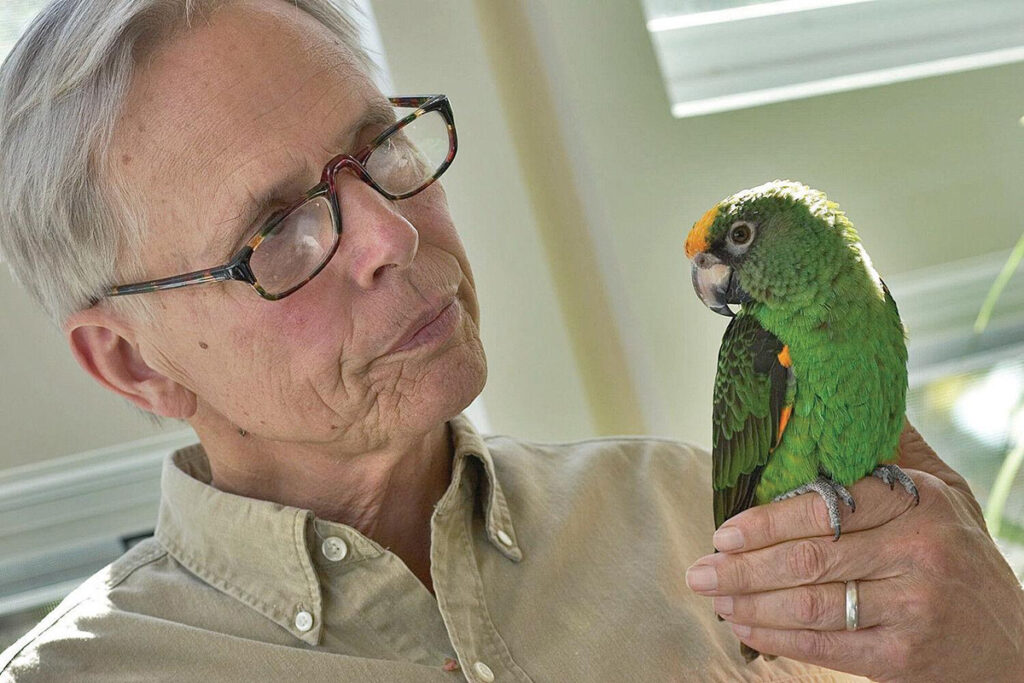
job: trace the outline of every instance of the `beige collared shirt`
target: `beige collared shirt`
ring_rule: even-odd
[[[178,451],[165,462],[159,519],[154,539],[144,541],[79,587],[26,636],[0,656],[0,681],[396,681],[400,682],[507,681],[851,681],[860,679],[783,659],[745,665],[728,624],[718,622],[707,599],[691,593],[682,579],[687,566],[711,548],[710,459],[702,452],[672,441],[647,438],[605,438],[567,444],[540,444],[499,436],[481,438],[464,416],[450,421],[454,455],[452,479],[431,520],[431,570],[436,599],[395,555],[349,526],[315,518],[309,511],[222,492],[211,486],[207,459],[200,445]]]

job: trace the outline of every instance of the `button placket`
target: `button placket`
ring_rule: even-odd
[[[483,588],[477,565],[471,530],[472,525],[474,473],[467,472],[467,477],[462,482],[462,495],[449,506],[434,517],[431,554],[435,593],[450,640],[466,670],[468,680],[483,683],[489,683],[499,678],[503,681],[530,681],[529,676],[516,663],[490,618],[483,597]]]

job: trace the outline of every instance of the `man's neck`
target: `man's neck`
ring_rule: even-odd
[[[209,459],[213,486],[227,492],[310,510],[319,518],[349,525],[399,556],[428,589],[433,592],[430,574],[430,521],[434,506],[445,491],[450,481],[453,454],[448,425],[444,423],[430,433],[402,442],[392,442],[384,449],[360,453],[342,453],[323,446],[265,441],[250,434],[211,429],[193,423]]]

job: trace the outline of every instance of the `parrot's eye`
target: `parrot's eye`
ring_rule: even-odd
[[[738,221],[731,226],[728,235],[729,241],[738,246],[746,245],[752,239],[754,232],[754,228],[750,223],[743,221]]]

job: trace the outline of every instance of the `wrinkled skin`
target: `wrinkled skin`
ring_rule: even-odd
[[[776,654],[883,681],[1024,681],[1024,591],[986,530],[981,509],[964,479],[940,460],[909,422],[901,435],[899,464],[913,477],[921,493],[920,506],[907,496],[894,496],[881,481],[868,477],[850,489],[858,502],[856,513],[844,512],[842,539],[833,543],[820,496],[807,495],[747,510],[727,521],[713,538],[721,553],[700,558],[686,574],[691,585],[695,566],[715,567],[718,588],[697,591],[714,599],[714,609],[730,623],[741,641],[763,653]],[[858,580],[860,630],[845,631],[845,587],[846,580]],[[723,529],[739,529],[743,547],[726,551]]]

